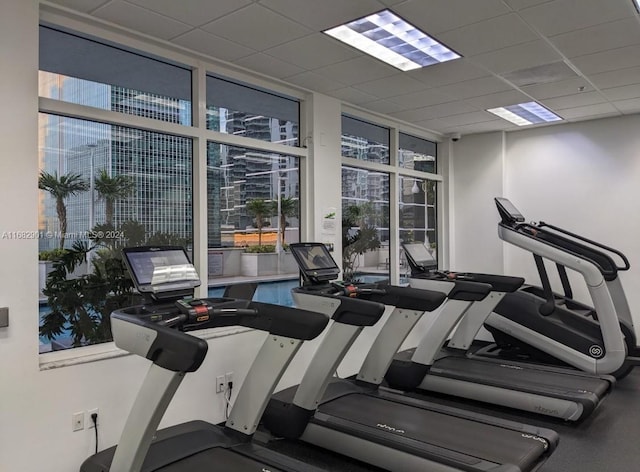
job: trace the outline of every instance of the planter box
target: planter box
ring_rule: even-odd
[[[49,274],[53,269],[53,261],[38,261],[39,271],[39,285],[38,298],[45,298],[42,292],[46,286],[47,278]],[[88,274],[89,267],[86,261],[78,265],[74,271],[67,277],[70,279],[77,278]]]
[[[298,274],[298,267],[292,254],[288,252],[283,252],[279,254],[273,253],[242,253],[241,262],[241,276],[248,276],[279,275],[282,274]]]
[[[242,248],[217,248],[208,250],[208,278],[225,277],[241,276],[241,259],[244,249]]]

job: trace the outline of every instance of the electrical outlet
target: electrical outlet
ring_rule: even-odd
[[[85,424],[87,424],[88,429],[92,429],[95,427],[92,419],[92,414],[96,413],[96,422],[95,424],[98,425],[100,420],[99,414],[99,410],[100,409],[96,408],[88,411],[85,420]]]
[[[228,387],[230,383],[234,381],[233,377],[234,373],[232,372],[227,372],[225,375],[225,385]]]
[[[216,377],[216,393],[221,393],[225,391],[225,375],[221,375]]]
[[[76,432],[84,429],[84,412],[77,412],[72,415],[72,431]]]

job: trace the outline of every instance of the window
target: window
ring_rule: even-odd
[[[342,156],[366,161],[384,164],[389,164],[390,160],[389,153],[390,129],[383,127],[354,118],[346,115],[342,115]]]
[[[343,256],[342,264],[344,281],[357,281],[388,280],[390,276],[389,257],[389,228],[390,176],[386,173],[351,167],[342,166],[342,234]]]
[[[72,103],[185,125],[191,125],[191,74],[190,70],[104,44],[72,34],[41,26],[40,30],[39,89],[40,96]]]
[[[288,274],[297,280],[299,271],[291,253],[286,250],[289,243],[299,241],[299,181],[298,158],[275,153],[236,147],[209,142],[207,160],[208,230],[208,271],[210,280],[233,277],[250,279],[257,277]]]
[[[404,243],[415,242],[423,242],[431,249],[436,252],[437,245],[436,214],[436,181],[425,180],[400,176],[399,181],[400,194],[399,217],[400,222],[399,233],[400,241]]]
[[[260,140],[294,146],[299,146],[298,128],[299,124],[299,105],[298,101],[227,80],[212,76],[207,76],[207,128],[224,133],[239,135]]]
[[[48,99],[47,112],[40,115],[39,155],[40,169],[39,239],[40,269],[40,352],[103,342],[111,339],[109,316],[114,308],[138,303],[119,257],[120,247],[150,244],[176,244],[193,251],[193,199],[208,199],[209,295],[216,296],[223,286],[254,270],[265,282],[279,274],[291,274],[256,292],[255,300],[291,304],[290,283],[297,283],[298,269],[286,248],[290,242],[299,241],[299,158],[262,149],[260,141],[299,147],[299,100],[212,75],[206,75],[205,96],[192,95],[192,68],[200,68],[200,61],[185,59],[187,66],[145,55],[75,33],[40,26],[39,97]],[[207,121],[201,127],[252,139],[251,149],[228,144],[224,138],[207,143],[207,189],[194,197],[192,191],[193,147],[202,130],[192,129],[192,100],[207,102]],[[78,106],[78,116],[68,117],[66,102],[93,108],[90,120]],[[173,136],[160,121],[183,125]],[[132,116],[154,119],[140,129]],[[252,269],[245,267],[252,260],[258,265]],[[246,279],[256,280],[257,275],[247,275]]]
[[[115,125],[111,125],[41,113],[39,119],[40,195],[39,216],[40,320],[40,352],[108,341],[111,337],[109,315],[114,308],[134,304],[135,296],[120,259],[121,247],[148,244],[171,244],[192,247],[192,145],[190,139]],[[62,262],[72,262],[73,269],[63,267]]]
[[[399,133],[399,143],[398,158],[399,166],[406,169],[410,169],[432,173],[436,173],[436,160],[437,150],[436,143],[420,138],[415,137],[404,133]]]

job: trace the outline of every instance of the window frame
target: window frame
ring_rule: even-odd
[[[445,167],[441,143],[442,139],[437,135],[412,126],[407,123],[400,123],[383,116],[361,110],[344,104],[341,113],[357,119],[371,123],[375,125],[389,128],[390,132],[389,155],[390,161],[388,165],[341,156],[341,165],[374,171],[388,173],[390,177],[389,228],[389,239],[390,255],[389,259],[390,271],[390,284],[400,284],[401,270],[399,257],[400,251],[399,226],[399,205],[401,198],[401,191],[398,177],[412,178],[436,181],[436,203],[435,207],[437,226],[436,231],[438,244],[437,249],[438,260],[445,264],[445,230],[444,193],[443,184],[445,180],[441,170]],[[399,152],[399,132],[423,139],[436,142],[436,151],[437,173],[431,173],[400,167],[398,156]]]

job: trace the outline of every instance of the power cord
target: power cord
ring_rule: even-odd
[[[92,413],[91,416],[95,431],[95,452],[97,455],[98,451],[98,426],[97,422],[98,414],[96,413]]]
[[[227,389],[224,395],[225,400],[226,404],[225,411],[225,420],[228,419],[229,414],[229,410],[231,399],[233,386],[233,382],[229,381],[227,385]]]

